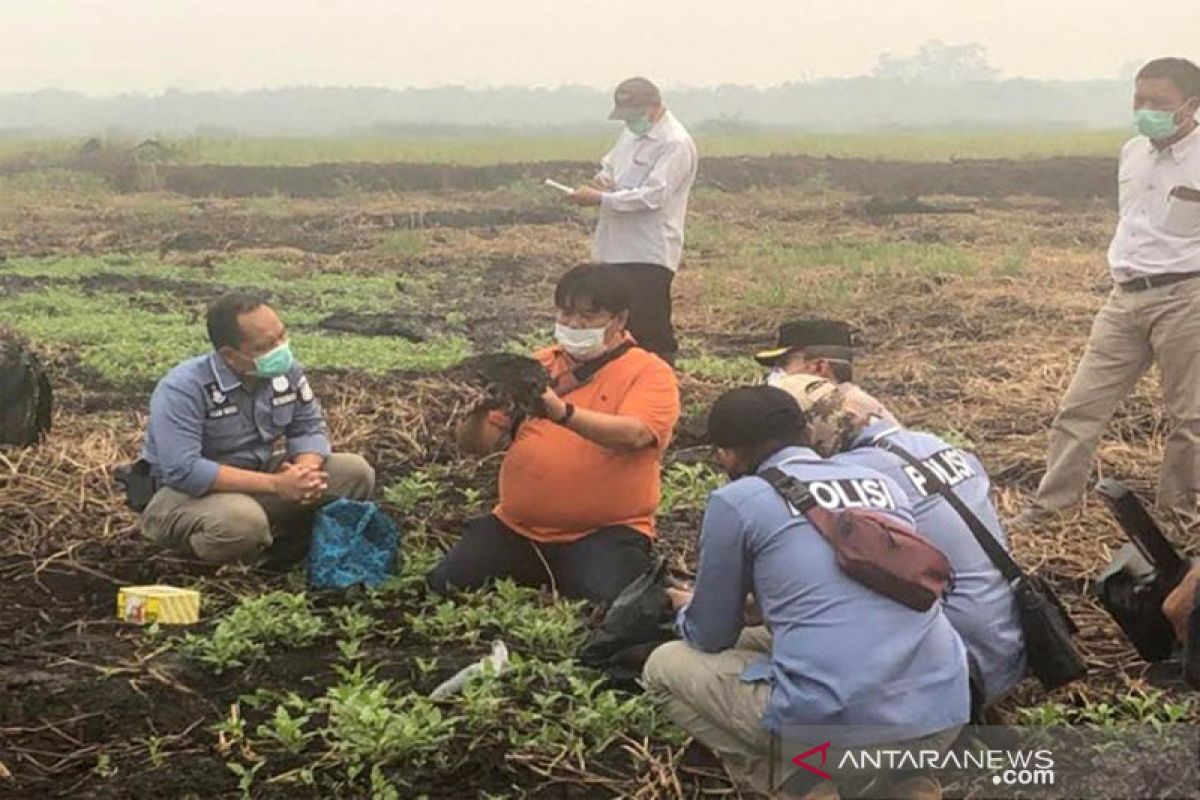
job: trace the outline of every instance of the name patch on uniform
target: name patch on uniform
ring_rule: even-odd
[[[857,479],[849,478],[823,481],[810,481],[805,483],[812,496],[821,507],[831,510],[864,509],[896,510],[897,504],[885,481],[874,478],[865,478]],[[793,516],[799,516],[800,512],[792,507]]]
[[[945,486],[952,488],[971,478],[976,478],[976,474],[961,451],[951,448],[939,452],[921,461],[923,467]],[[939,487],[928,485],[927,475],[913,465],[906,464],[903,470],[913,485],[922,496],[928,496],[937,492]]]
[[[292,389],[289,379],[285,376],[277,376],[272,381],[271,385],[273,392],[271,403],[273,407],[279,407],[295,403],[298,395],[296,390]]]
[[[207,419],[217,419],[237,414],[239,410],[237,406],[229,396],[221,390],[216,381],[205,385],[204,390],[209,406],[206,413]]]
[[[306,376],[300,378],[297,384],[299,395],[299,399],[301,403],[306,404],[313,402],[315,396]]]

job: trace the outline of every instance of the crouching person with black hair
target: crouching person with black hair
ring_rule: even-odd
[[[912,518],[902,491],[894,482],[869,468],[831,464],[808,447],[806,419],[791,395],[771,386],[734,389],[715,401],[708,420],[708,437],[731,482],[710,495],[700,534],[698,572],[693,591],[671,590],[681,640],[654,650],[643,670],[647,691],[662,700],[671,719],[720,757],[733,778],[743,787],[784,797],[837,798],[839,751],[900,746],[940,751],[949,746],[970,715],[966,649],[936,603],[919,612],[854,580],[840,568],[830,543],[760,475],[772,466],[805,484],[819,505],[834,512],[859,506],[911,526]],[[894,775],[879,797],[941,797],[936,780],[922,775]],[[827,739],[831,744],[827,759],[814,760],[833,780],[799,768],[791,759]],[[742,612],[751,593],[760,605],[766,628],[744,628]],[[820,729],[821,741],[804,741],[800,729]]]

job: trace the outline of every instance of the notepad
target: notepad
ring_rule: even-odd
[[[545,185],[555,189],[565,194],[574,194],[574,189],[547,177],[543,182]]]

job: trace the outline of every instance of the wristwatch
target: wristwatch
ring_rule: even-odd
[[[575,412],[575,407],[572,403],[569,402],[565,403],[565,408],[562,418],[555,421],[557,424],[565,426],[573,416]]]

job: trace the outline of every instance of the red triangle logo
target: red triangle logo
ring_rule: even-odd
[[[828,741],[820,745],[814,747],[796,756],[792,759],[792,763],[815,774],[822,778],[827,780],[831,779],[831,775],[816,767],[806,762],[807,758],[817,753],[820,753],[820,766],[824,767],[826,763],[828,751],[832,743]]]

